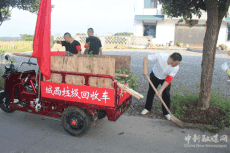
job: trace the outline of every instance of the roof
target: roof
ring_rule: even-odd
[[[164,20],[164,15],[136,15],[135,18],[135,20]]]
[[[226,22],[230,22],[230,17],[228,17],[226,18],[225,19]]]

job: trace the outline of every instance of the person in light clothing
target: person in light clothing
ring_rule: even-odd
[[[168,108],[170,108],[170,101],[171,103],[170,94],[171,82],[177,73],[179,69],[179,65],[182,59],[182,56],[178,53],[174,53],[170,55],[166,53],[160,52],[157,53],[149,55],[144,58],[143,67],[143,75],[145,76],[148,74],[147,69],[148,61],[155,61],[155,65],[150,74],[150,79],[155,87],[156,88],[161,84],[162,86],[158,93],[161,96]],[[155,96],[155,92],[152,87],[150,83],[146,101],[145,108],[140,114],[144,115],[150,111],[151,111],[154,97]],[[162,103],[162,107],[163,115],[169,120],[171,120],[170,116],[165,108]]]
[[[225,63],[221,65],[222,70],[227,73],[227,74],[230,80],[230,70],[226,62]]]

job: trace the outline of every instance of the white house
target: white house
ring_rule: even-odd
[[[165,45],[171,41],[173,41],[174,45],[178,42],[182,42],[186,45],[188,44],[191,46],[202,47],[203,41],[205,34],[206,30],[207,12],[203,11],[200,19],[194,15],[192,19],[197,20],[198,24],[190,28],[186,22],[178,23],[181,18],[168,18],[167,15],[162,14],[162,7],[157,0],[137,0],[135,7],[134,30],[134,36],[147,36],[151,35],[154,38],[152,42],[154,44],[163,44]],[[217,45],[224,44],[230,47],[230,17],[228,17],[223,19],[217,43]]]

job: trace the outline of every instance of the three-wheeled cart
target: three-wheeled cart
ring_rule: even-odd
[[[38,73],[36,78],[35,70],[20,72],[14,66],[13,62],[5,67],[6,69],[3,77],[5,81],[4,91],[0,94],[0,107],[4,112],[10,113],[16,110],[37,114],[59,118],[61,118],[64,129],[70,134],[74,136],[80,136],[84,134],[94,125],[94,126],[98,123],[98,119],[101,119],[107,116],[109,121],[116,121],[130,105],[132,101],[132,95],[122,89],[117,87],[118,83],[114,78],[114,76],[108,75],[102,75],[92,69],[86,69],[92,73],[79,73],[85,69],[79,69],[87,66],[87,60],[93,60],[86,57],[77,57],[79,61],[84,60],[86,64],[80,65],[80,63],[78,69],[75,73],[71,65],[71,59],[67,63],[67,67],[60,71],[54,70],[57,62],[66,57],[58,56],[52,56],[51,59],[52,64],[51,65],[51,79],[44,81],[42,73]],[[102,58],[98,60],[94,60],[95,68],[96,70],[100,66]],[[24,62],[21,64],[37,65],[29,60],[28,62]],[[106,84],[105,79],[110,82],[107,87],[100,87]],[[105,62],[112,61],[111,58],[104,58]],[[31,57],[32,56],[16,54],[15,55]],[[74,57],[68,57],[73,60],[77,59]],[[5,59],[10,60],[8,54]],[[111,72],[116,71],[114,66]],[[68,72],[68,69],[72,69],[72,72]],[[38,97],[39,92],[40,94],[40,100]],[[61,63],[62,67],[65,63]],[[40,93],[39,91],[39,85],[40,86]],[[120,64],[118,60],[118,65]],[[130,61],[130,59],[126,61]]]

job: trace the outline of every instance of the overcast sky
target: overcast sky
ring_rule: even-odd
[[[109,0],[52,0],[52,4],[56,6],[53,9],[51,15],[51,35],[60,34],[62,35],[66,32],[70,32],[73,36],[77,33],[86,33],[87,29],[90,27],[94,28],[95,34],[100,35],[107,35],[108,32],[112,32],[113,34],[119,32],[133,32],[134,18],[134,6],[135,0],[117,0],[113,1]],[[18,37],[22,34],[29,34],[34,35],[37,18],[37,15],[32,13],[14,8],[12,12],[11,20],[3,22],[2,26],[0,26],[0,37],[9,36],[14,37]]]

